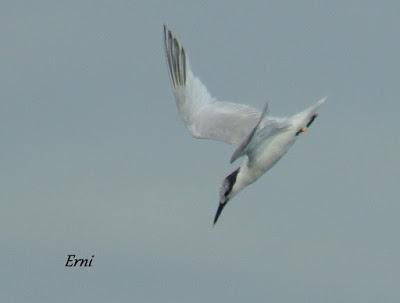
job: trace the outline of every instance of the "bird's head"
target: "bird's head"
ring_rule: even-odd
[[[220,199],[219,204],[214,220],[214,225],[215,225],[223,209],[229,201],[229,200],[235,196],[238,191],[236,187],[235,186],[240,168],[238,168],[225,178],[220,189]]]

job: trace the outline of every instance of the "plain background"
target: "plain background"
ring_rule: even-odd
[[[398,188],[400,173],[399,99],[400,5],[395,1],[209,1],[2,1],[0,10],[0,302],[357,302],[399,302],[400,261]],[[228,164],[233,147],[216,142],[192,139],[178,117],[169,83],[162,45],[162,26],[164,22],[175,31],[187,50],[193,70],[217,98],[246,103],[261,109],[268,100],[271,114],[288,115],[300,111],[324,96],[329,96],[312,127],[274,168],[232,200],[214,229],[210,226],[218,203],[218,191],[223,178],[236,167]],[[92,268],[65,268],[66,255],[71,253],[83,257],[95,256]]]

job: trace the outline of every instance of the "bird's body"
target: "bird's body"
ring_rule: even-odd
[[[260,143],[254,151],[254,157],[249,161],[248,166],[253,170],[257,172],[257,178],[263,174],[273,166],[288,150],[292,146],[295,141],[292,130],[286,130]]]
[[[267,105],[262,112],[247,105],[219,101],[212,97],[200,80],[193,75],[184,49],[173,34],[164,25],[164,43],[171,82],[175,96],[179,114],[193,137],[222,141],[237,146],[231,158],[231,163],[241,157],[246,156],[239,168],[226,177],[221,187],[219,206],[214,219],[215,224],[225,205],[241,190],[255,181],[267,171],[284,155],[297,139],[299,134],[305,131],[317,117],[316,109],[326,100],[324,98],[302,112],[286,118],[278,118],[267,115]]]

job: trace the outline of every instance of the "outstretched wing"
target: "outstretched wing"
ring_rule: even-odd
[[[262,113],[256,125],[250,133],[245,138],[236,149],[232,155],[230,161],[230,163],[232,163],[237,159],[241,157],[247,153],[247,149],[256,132],[260,127],[260,124],[263,119],[266,115],[268,111],[268,104],[267,102]]]
[[[237,145],[247,136],[256,125],[260,118],[261,112],[258,110],[246,105],[220,101],[211,96],[207,89],[198,78],[194,76],[190,68],[188,58],[184,49],[180,44],[174,34],[164,26],[164,39],[166,56],[168,65],[170,78],[179,114],[183,120],[187,128],[193,137],[221,141],[231,144]]]
[[[266,104],[262,113],[256,125],[246,138],[242,141],[231,156],[230,163],[232,163],[242,156],[247,155],[250,159],[252,154],[262,142],[275,135],[290,128],[291,125],[286,118],[267,118],[268,108],[268,104]]]

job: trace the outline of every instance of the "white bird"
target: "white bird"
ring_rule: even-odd
[[[244,160],[239,167],[224,179],[221,187],[219,205],[213,221],[215,225],[225,205],[240,191],[255,181],[273,166],[288,150],[294,143],[300,134],[306,131],[313,122],[317,116],[316,112],[319,106],[324,103],[326,98],[320,100],[302,112],[283,118],[272,117],[267,114],[268,105],[261,111],[247,105],[221,101],[211,96],[207,89],[191,71],[188,58],[185,51],[174,34],[164,25],[164,42],[169,74],[178,111],[191,135],[195,138],[208,139],[220,141],[237,146],[230,160],[231,163],[244,156]]]

